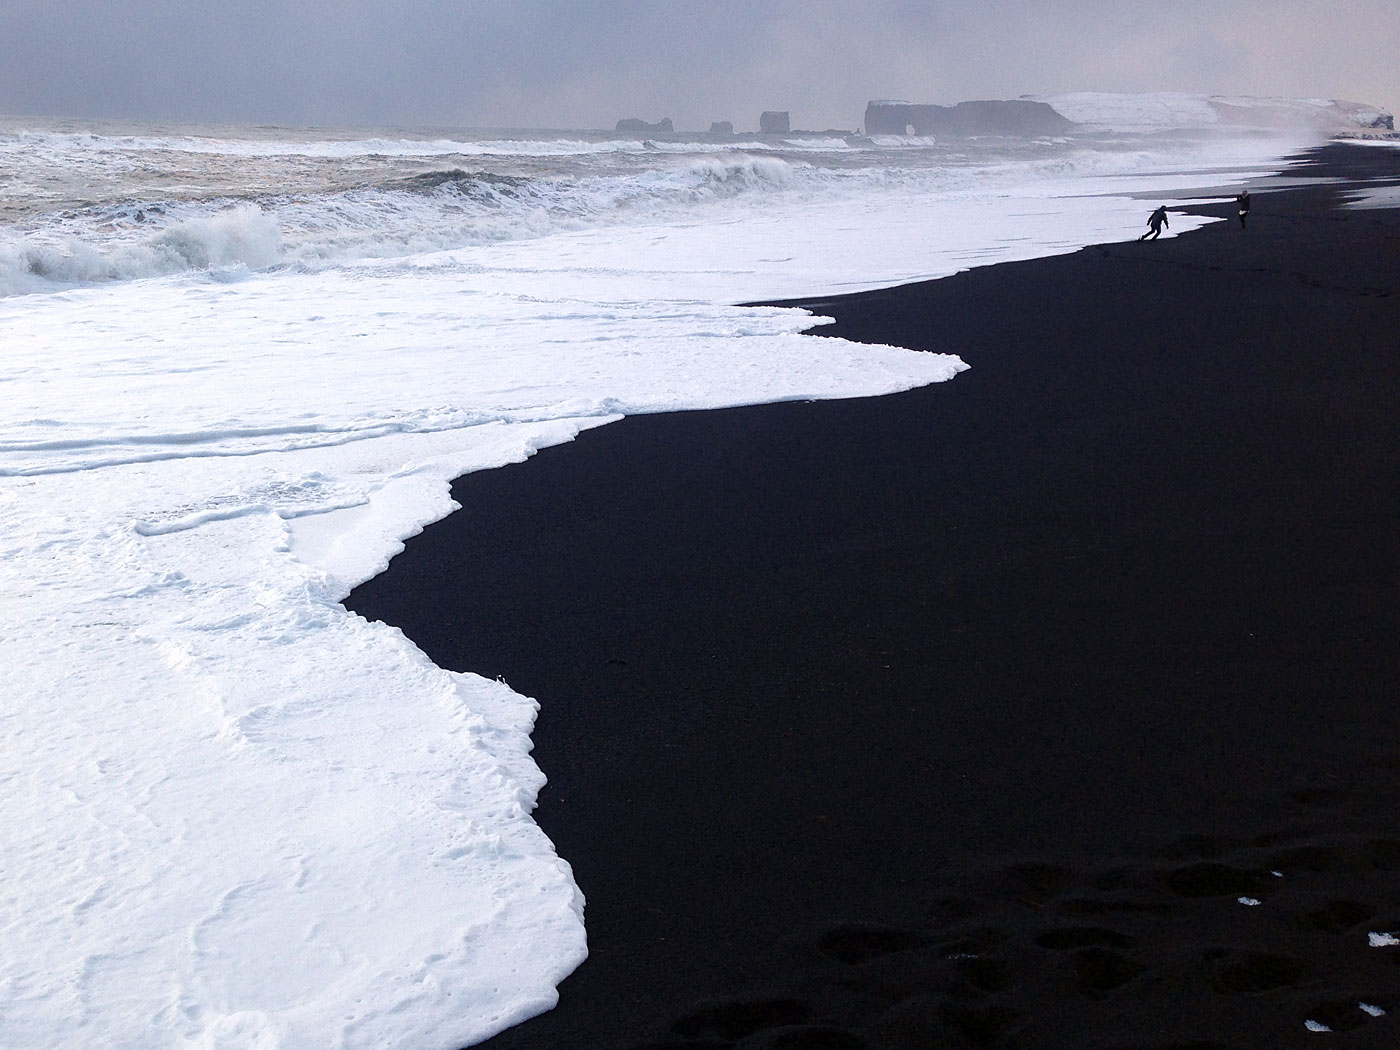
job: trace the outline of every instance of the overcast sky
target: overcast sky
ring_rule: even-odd
[[[672,118],[679,130],[704,130],[715,120],[731,120],[738,130],[755,130],[761,109],[789,109],[794,128],[855,128],[873,97],[942,103],[1074,90],[1190,92],[1340,98],[1394,108],[1400,101],[1400,3],[1395,0],[1187,0],[1149,5],[1118,0],[953,0],[929,2],[861,0],[593,0],[0,0],[0,114],[293,123],[609,128],[621,117]]]

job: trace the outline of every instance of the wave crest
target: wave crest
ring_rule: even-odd
[[[785,188],[793,182],[794,166],[780,158],[743,155],[737,155],[731,158],[709,158],[692,162],[688,167],[687,172],[697,180],[701,189],[725,195]]]
[[[166,276],[193,270],[211,271],[266,268],[280,262],[282,236],[276,218],[255,205],[243,204],[181,220],[153,233],[139,229],[146,216],[138,209],[123,231],[103,244],[73,234],[0,245],[0,295],[20,294],[76,285]]]
[[[689,219],[698,210],[743,197],[786,191],[805,167],[777,158],[736,154],[681,161],[635,173],[536,177],[448,168],[423,171],[356,188],[313,194],[268,196],[231,206],[228,201],[125,202],[47,217],[47,223],[18,240],[0,244],[0,295],[23,294],[76,285],[165,276],[192,271],[260,270],[278,264],[324,267],[519,240],[579,229]]]
[[[509,195],[527,186],[530,181],[527,177],[481,172],[472,172],[459,169],[428,171],[388,181],[380,187],[388,191],[400,190],[406,192],[427,194],[432,193],[453,192],[475,199],[497,196],[503,194]]]

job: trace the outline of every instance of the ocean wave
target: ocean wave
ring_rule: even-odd
[[[555,136],[523,133],[517,137],[464,136],[457,138],[385,137],[331,139],[236,137],[207,137],[191,135],[105,134],[20,130],[0,136],[0,154],[37,152],[70,156],[88,154],[108,157],[166,153],[244,158],[302,158],[342,160],[370,157],[393,158],[474,157],[562,158],[594,155],[667,153],[684,154],[713,152],[716,146],[710,138],[641,139],[611,136],[604,132]],[[845,149],[848,143],[836,137],[783,139],[781,148],[799,151]],[[725,144],[727,149],[769,151],[776,148],[771,141],[739,139]]]
[[[640,142],[593,142],[577,139],[438,139],[373,137],[356,139],[339,139],[206,137],[187,135],[124,135],[21,130],[11,135],[0,136],[0,149],[33,151],[37,150],[68,154],[94,153],[103,154],[181,153],[193,155],[251,158],[272,157],[301,157],[340,159],[367,156],[418,157],[488,154],[552,156],[642,148]]]
[[[172,275],[193,270],[216,271],[264,269],[281,261],[282,234],[275,218],[254,204],[237,204],[177,222],[137,240],[90,240],[78,236],[38,237],[0,245],[0,296],[52,290],[60,287]]]
[[[717,205],[786,191],[792,186],[799,168],[778,158],[737,156],[696,159],[676,166],[620,175],[527,178],[453,169],[421,173],[370,187],[308,199],[282,202],[277,208],[288,253],[309,266],[388,258],[531,238],[580,229],[673,221]]]
[[[623,175],[529,177],[449,168],[396,176],[378,183],[335,192],[260,196],[251,201],[123,201],[50,216],[36,228],[0,243],[0,295],[32,293],[77,285],[165,276],[191,271],[259,270],[278,265],[323,267],[525,239],[579,229],[675,220],[717,204],[784,191],[792,186],[800,167],[778,158],[735,154],[706,157]]]
[[[289,157],[350,146],[351,141],[193,139],[185,145],[215,153],[206,160],[150,155],[149,164],[133,164],[132,142],[164,149],[179,139],[154,133],[143,138],[46,133],[49,147],[69,151],[46,159],[27,153],[18,187],[42,186],[21,209],[0,214],[0,296],[49,291],[80,285],[199,272],[218,277],[282,265],[312,270],[525,240],[581,230],[676,223],[745,221],[756,214],[801,213],[814,207],[860,207],[891,194],[917,197],[1092,175],[1115,175],[1144,170],[1191,151],[1191,144],[1103,134],[1058,140],[940,145],[936,140],[895,137],[849,141],[828,136],[743,147],[690,141],[647,143],[641,140],[522,140],[536,154],[527,160],[474,164],[470,157],[431,153],[467,145],[455,140],[353,140],[354,151],[398,145],[427,152],[407,159],[362,156],[357,163],[250,160],[238,150],[284,151]],[[544,159],[549,151],[576,148],[622,151],[607,159]],[[27,134],[0,136],[0,171],[11,148]],[[1159,99],[1163,110],[1180,109],[1191,100]],[[1108,102],[1090,99],[1103,113]]]
[[[457,168],[447,170],[422,172],[387,181],[381,187],[387,190],[401,189],[408,192],[429,193],[445,190],[458,192],[470,197],[477,197],[484,191],[492,194],[503,191],[507,192],[526,186],[530,180],[526,177],[467,171]]]

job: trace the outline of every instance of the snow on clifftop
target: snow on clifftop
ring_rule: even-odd
[[[1171,92],[1140,94],[1077,92],[1052,95],[1028,95],[1023,98],[1047,103],[1066,118],[1101,129],[1122,132],[1146,132],[1185,129],[1221,128],[1267,130],[1294,130],[1310,127],[1329,135],[1393,137],[1394,117],[1377,107],[1360,103],[1327,99],[1264,98],[1244,96],[1213,96]]]

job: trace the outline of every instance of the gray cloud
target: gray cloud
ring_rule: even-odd
[[[1391,0],[1350,0],[1323,6],[1312,0],[1182,0],[1164,11],[1102,0],[1049,4],[1020,0],[947,3],[763,0],[682,4],[621,0],[585,5],[554,0],[256,0],[114,0],[0,0],[0,113],[304,123],[498,126],[609,127],[618,117],[672,118],[680,128],[704,128],[722,118],[752,129],[762,108],[787,108],[802,127],[855,127],[869,98],[894,97],[936,102],[1070,90],[1179,91],[1347,98],[1390,107],[1399,100],[1389,42],[1400,38],[1400,7]]]

